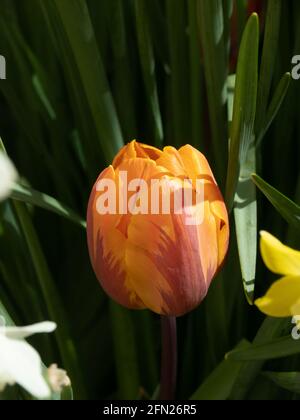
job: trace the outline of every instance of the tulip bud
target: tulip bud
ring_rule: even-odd
[[[89,252],[93,268],[100,283],[109,296],[125,307],[133,309],[147,308],[159,314],[173,316],[180,316],[190,311],[199,305],[205,297],[212,280],[222,265],[228,249],[229,235],[228,215],[222,196],[206,159],[202,154],[190,145],[183,146],[178,150],[172,147],[166,147],[162,150],[133,141],[121,149],[111,165],[101,173],[92,190],[89,202],[87,216],[87,231]]]

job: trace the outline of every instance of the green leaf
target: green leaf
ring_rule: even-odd
[[[87,223],[81,219],[76,213],[60,202],[54,198],[50,196],[23,185],[15,183],[12,190],[11,197],[12,199],[37,206],[54,213],[67,219],[85,228]]]
[[[145,0],[135,0],[136,25],[140,59],[145,87],[150,108],[154,127],[154,142],[157,147],[161,147],[163,140],[163,130],[157,88],[155,68],[155,60],[152,43],[150,36],[148,19]]]
[[[73,339],[70,334],[67,315],[62,301],[50,272],[47,261],[44,254],[37,234],[26,206],[22,203],[15,201],[14,206],[28,249],[28,253],[30,257],[38,279],[40,288],[51,320],[57,323],[58,327],[55,334],[63,362],[64,367],[70,376],[73,383],[76,394],[79,398],[85,398],[85,391],[81,377],[81,373],[78,362],[77,350],[75,347]]]
[[[256,191],[251,181],[251,175],[256,167],[256,157],[254,133],[254,126],[256,106],[259,32],[257,15],[251,15],[244,32],[239,54],[234,97],[233,114],[231,128],[230,148],[227,183],[227,203],[230,210],[233,197],[234,213],[239,257],[245,294],[248,301],[252,305],[254,295],[257,251],[257,212]]]
[[[286,390],[290,391],[294,393],[300,394],[300,372],[263,372],[263,376],[267,377],[269,379],[277,385],[282,388]]]
[[[265,122],[272,80],[274,65],[275,67],[276,55],[274,52],[277,48],[280,28],[281,8],[282,0],[273,0],[268,2],[266,17],[264,42],[261,61],[259,83],[258,88],[256,121],[255,125],[256,127],[255,131],[257,137],[260,137],[261,130],[266,126]]]
[[[244,400],[253,385],[263,366],[264,362],[262,359],[257,361],[248,361],[244,362],[240,372],[238,375],[231,392],[230,399],[235,400]],[[272,340],[281,335],[283,331],[285,331],[287,324],[290,329],[290,319],[289,322],[285,319],[279,319],[267,317],[259,329],[254,340],[253,345],[262,345]]]
[[[155,54],[163,67],[166,74],[170,74],[169,55],[168,43],[168,39],[166,28],[166,20],[164,12],[165,3],[160,0],[146,0],[147,12],[149,23],[149,28],[151,33],[151,37]]]
[[[252,361],[267,360],[281,358],[289,356],[300,353],[300,340],[295,340],[290,336],[286,336],[281,338],[275,339],[265,343],[261,344],[253,344],[248,348],[244,350],[235,350],[227,354],[226,357],[228,360],[243,361]],[[291,328],[292,330],[292,323]]]
[[[213,159],[215,166],[216,177],[220,185],[222,186],[226,170],[227,142],[226,109],[225,110],[226,98],[227,64],[227,47],[224,40],[225,30],[222,0],[197,0],[198,6],[198,21],[203,57],[203,62],[209,111],[210,124],[212,135]]]
[[[66,386],[68,387],[63,387],[62,391],[61,392],[61,398],[59,399],[63,400],[72,401],[74,399],[72,387],[70,386]]]
[[[13,321],[1,300],[0,301],[0,316],[4,317],[5,321],[5,325],[10,326],[14,326],[14,322]]]
[[[253,143],[247,154],[247,158],[241,169],[234,204],[234,213],[239,257],[245,294],[249,304],[253,304],[255,285],[256,264],[257,252],[257,211],[256,190],[251,180],[251,174],[255,165],[255,147]]]
[[[201,64],[201,58],[199,52],[199,30],[197,16],[197,0],[188,0],[188,13],[189,35],[189,49],[190,71],[190,90],[191,112],[191,139],[190,143],[195,147],[204,152],[205,150],[204,133],[204,125],[202,119],[198,117],[203,114],[204,108],[204,98],[203,78],[204,76]]]
[[[285,98],[289,88],[291,81],[291,73],[286,73],[282,78],[279,83],[270,104],[268,108],[265,120],[257,140],[257,146],[259,146],[261,142],[268,130],[275,118]]]
[[[188,51],[188,40],[186,30],[186,8],[187,4],[186,0],[177,0],[175,8],[173,0],[166,0],[165,4],[166,10],[166,28],[168,36],[168,41],[170,60],[170,74],[169,81],[170,85],[171,123],[171,133],[170,142],[174,143],[174,146],[178,147],[186,143],[186,139],[190,137],[190,117],[189,82]]]
[[[259,35],[259,23],[257,14],[253,14],[249,19],[244,32],[240,48],[237,68],[233,115],[233,119],[231,127],[229,154],[226,191],[226,198],[228,209],[232,209],[241,169],[246,161],[248,153],[254,142],[254,127],[256,107],[258,75],[258,57]],[[247,165],[249,165],[249,158]]]
[[[300,206],[299,206],[270,185],[257,175],[253,173],[252,180],[261,191],[276,209],[287,222],[291,225],[297,229],[300,229]]]
[[[64,34],[69,45],[69,50],[73,55],[74,62],[78,70],[91,114],[93,119],[101,146],[107,162],[111,162],[118,151],[124,144],[120,127],[113,99],[110,91],[101,56],[100,56],[94,32],[86,2],[82,0],[76,0],[72,1],[72,5],[67,1],[54,0],[53,2],[46,4],[48,13],[54,9],[57,14],[56,24],[61,26]]]
[[[192,400],[226,400],[229,396],[231,392],[234,383],[240,370],[242,365],[237,362],[229,360],[223,360],[217,367],[209,376],[204,382],[195,392],[190,398]],[[244,339],[237,347],[238,349],[247,348],[250,344]]]
[[[136,343],[135,341],[134,330],[131,318],[131,312],[111,301],[110,304],[110,313],[113,333],[115,357],[116,368],[119,392],[118,398],[128,400],[137,399],[140,384],[139,377]]]
[[[99,43],[103,43],[105,38],[103,31],[107,36],[109,35],[111,39],[113,59],[111,64],[113,71],[111,79],[112,92],[116,106],[120,123],[125,140],[128,141],[134,138],[138,138],[136,103],[135,89],[137,89],[136,83],[137,73],[139,69],[137,57],[134,61],[131,55],[131,50],[128,38],[129,33],[131,28],[127,28],[126,15],[127,7],[123,0],[116,0],[106,4],[109,12],[109,18],[103,11],[96,2],[90,3],[93,8],[90,12],[95,24],[95,31],[100,31],[97,37]],[[105,24],[99,24],[104,19],[108,20],[107,24],[112,30],[108,33]]]

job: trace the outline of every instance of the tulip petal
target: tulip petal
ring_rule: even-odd
[[[264,261],[269,270],[277,274],[293,276],[300,276],[300,252],[292,249],[285,245],[280,242],[279,240],[269,233],[265,231],[261,231],[261,240],[260,242],[261,254]]]
[[[186,145],[181,147],[178,152],[182,160],[185,169],[188,175],[192,179],[196,179],[197,177],[206,178],[211,182],[216,183],[215,179],[212,172],[207,160],[203,154],[196,149],[190,145]]]
[[[215,217],[211,214],[208,203],[206,203],[205,220],[200,226],[187,226],[185,215],[137,215],[132,217],[128,231],[128,242],[126,254],[127,269],[132,287],[145,305],[156,313],[179,316],[195,308],[206,296],[209,285],[217,271],[218,265],[218,250],[217,233]]]
[[[122,161],[133,158],[136,158],[135,141],[133,141],[123,147],[121,149],[114,159],[112,165],[115,169],[119,166]]]
[[[118,190],[120,186],[125,185],[125,181],[119,181],[119,176],[126,172],[128,187],[132,182],[139,187],[137,191],[129,187],[124,202],[132,203],[139,209],[144,208],[141,204],[148,206],[147,214],[103,214],[97,213],[97,202],[102,193],[94,187],[89,202],[87,226],[89,250],[94,270],[103,288],[111,297],[124,306],[135,309],[147,307],[159,314],[179,316],[195,308],[205,298],[209,286],[224,259],[228,247],[229,229],[227,211],[221,194],[205,157],[191,146],[185,146],[178,151],[172,147],[165,147],[163,151],[133,141],[124,147],[115,158],[113,165],[102,173],[99,178],[108,177],[116,182],[117,202],[124,193]],[[198,179],[205,185],[204,197],[196,208],[203,212],[203,220],[193,222],[188,211],[195,208],[195,203],[188,205],[181,195],[174,205],[174,197],[178,190],[186,191],[194,198],[200,198],[195,187]],[[152,186],[152,180],[163,181],[170,185],[170,192],[166,192],[162,183],[158,188],[159,198],[158,211],[153,211],[152,204],[157,210],[157,198],[152,196],[153,190],[145,187]],[[168,214],[161,214],[165,209],[165,197],[171,200]],[[178,205],[184,207],[182,215],[177,213]],[[186,185],[186,178],[192,181]]]
[[[143,307],[140,301],[135,302],[133,298],[125,284],[126,280],[125,252],[126,242],[126,237],[122,231],[122,229],[118,229],[122,216],[118,214],[111,214],[99,215],[97,207],[97,201],[101,194],[101,191],[97,191],[97,186],[100,180],[104,178],[116,182],[116,174],[114,169],[111,165],[103,171],[98,178],[92,191],[89,201],[87,215],[87,234],[89,253],[93,268],[98,279],[106,293],[124,306],[137,309]]]
[[[152,146],[147,145],[139,143],[134,139],[133,141],[124,146],[119,152],[113,161],[112,165],[115,169],[123,162],[129,159],[142,158],[147,159],[151,159],[155,161],[162,155],[162,151]]]
[[[204,199],[209,202],[211,211],[217,219],[216,221],[218,228],[218,245],[219,255],[218,262],[220,266],[224,260],[227,253],[229,241],[229,223],[227,210],[222,196],[207,160],[203,154],[193,147],[189,145],[185,145],[179,149],[179,152],[188,177],[194,181],[200,179],[204,180]]]
[[[178,150],[171,146],[166,146],[163,150],[162,154],[158,160],[157,161],[157,165],[159,165],[167,169],[173,176],[180,177],[187,177],[187,173],[183,162]]]
[[[169,227],[170,232],[174,229],[170,225],[172,219],[170,215],[167,225],[157,216],[155,221],[153,218],[147,218],[142,216],[133,216],[129,229],[129,242],[126,255],[127,267],[130,277],[133,286],[140,298],[148,308],[159,314],[165,314],[178,316],[186,312],[190,309],[189,305],[196,306],[199,302],[198,289],[204,286],[203,296],[207,292],[206,284],[202,279],[201,262],[197,253],[197,260],[191,252],[190,236],[183,234],[184,230],[179,234],[177,233],[175,241],[167,232]],[[146,246],[145,237],[151,237],[152,248]],[[197,288],[193,288],[193,280],[197,278]],[[184,241],[185,247],[181,246]]]
[[[267,292],[265,296],[255,301],[255,305],[259,308],[259,310],[267,315],[274,317],[287,317],[300,314],[300,277],[287,276],[275,282]]]
[[[87,216],[87,231],[89,251],[93,267],[97,277],[105,291],[113,298],[124,306],[131,308],[138,309],[145,307],[132,285],[131,279],[128,273],[126,262],[127,232],[131,218],[131,214],[107,214],[99,215],[97,208],[97,202],[103,191],[97,191],[98,182],[105,178],[114,181],[117,195],[116,200],[118,204],[119,200],[119,176],[121,172],[127,173],[127,183],[135,179],[142,179],[147,181],[153,178],[158,179],[165,175],[165,169],[158,167],[154,161],[150,159],[134,158],[128,158],[123,160],[116,170],[111,166],[104,170],[98,179],[93,189],[89,202]],[[129,199],[135,192],[128,192]]]

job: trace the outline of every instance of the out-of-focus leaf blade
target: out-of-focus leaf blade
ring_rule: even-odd
[[[182,145],[186,142],[186,138],[190,136],[190,109],[189,92],[190,94],[189,83],[190,83],[188,69],[188,40],[186,30],[186,10],[187,2],[184,0],[177,0],[175,8],[173,0],[166,0],[165,4],[166,16],[166,28],[168,36],[168,41],[170,60],[170,75],[169,79],[170,87],[171,120],[172,120],[171,130],[172,134],[169,141],[178,147]]]
[[[248,361],[267,360],[285,357],[300,353],[300,340],[295,340],[290,336],[286,336],[281,338],[275,339],[265,343],[261,344],[253,344],[248,348],[244,350],[235,350],[227,354],[227,360]]]
[[[258,52],[259,36],[258,19],[257,15],[252,15],[249,20],[245,29],[240,49],[236,79],[230,141],[230,148],[227,183],[227,203],[230,210],[233,198],[234,211],[238,249],[245,294],[249,303],[252,304],[254,295],[257,248],[257,214],[256,191],[251,181],[251,175],[256,167],[256,158],[254,130],[257,90]]]
[[[139,379],[137,353],[134,332],[130,312],[126,309],[110,301],[110,313],[113,332],[115,358],[119,392],[119,398],[127,400],[127,399],[137,399],[140,384]]]
[[[276,50],[278,42],[280,26],[281,8],[282,0],[273,0],[268,2],[267,8],[265,28],[265,34],[260,69],[260,73],[258,89],[256,123],[255,121],[256,129],[256,136],[259,137],[262,129],[265,125],[265,121],[269,98],[270,90],[272,82],[273,71],[276,58],[276,54],[273,54]]]
[[[253,385],[263,366],[265,360],[257,360],[255,361],[250,361],[244,362],[233,386],[232,391],[230,397],[231,400],[244,400]],[[267,317],[258,331],[253,343],[255,345],[262,345],[278,337],[286,330],[287,324],[290,328],[290,323],[288,323],[286,319],[281,319],[271,318]]]
[[[249,151],[254,142],[254,126],[256,106],[258,75],[258,56],[259,34],[259,24],[257,15],[253,14],[249,19],[244,32],[240,48],[237,71],[233,112],[233,120],[231,125],[230,146],[228,167],[226,192],[227,205],[230,211],[233,206],[234,198],[236,191],[241,168],[246,160]]]
[[[227,69],[226,57],[227,47],[224,42],[225,28],[224,24],[223,5],[221,0],[198,0],[198,10],[197,10],[200,38],[203,54],[203,61],[207,93],[212,136],[213,157],[215,164],[215,171],[219,184],[222,185],[226,169],[227,143],[226,110],[225,111],[226,97],[226,91]]]
[[[286,390],[290,391],[294,393],[300,394],[300,372],[265,372],[262,374],[280,387]]]
[[[60,202],[54,198],[50,196],[23,185],[15,183],[12,190],[11,198],[25,203],[34,205],[59,215],[85,228],[86,224],[76,213]]]
[[[23,233],[28,247],[28,254],[32,261],[39,283],[48,312],[50,319],[57,323],[58,327],[55,334],[64,365],[74,384],[74,388],[79,398],[85,398],[85,390],[81,376],[81,372],[79,368],[77,348],[76,350],[73,339],[70,333],[68,319],[66,315],[65,308],[62,302],[55,283],[50,272],[47,261],[44,254],[37,234],[28,211],[24,203],[14,201],[14,207]]]
[[[252,168],[255,168],[255,148],[253,144],[247,155],[247,160],[241,169],[234,205],[234,213],[239,256],[242,275],[245,294],[249,303],[252,304],[253,302],[255,286],[256,262],[257,252],[257,212],[256,191],[251,179]]]
[[[199,116],[203,114],[204,107],[203,88],[203,70],[201,64],[201,58],[199,52],[199,31],[197,17],[197,0],[188,0],[189,37],[189,48],[190,52],[189,56],[190,60],[190,84],[191,116],[191,144],[200,150],[205,151],[205,145],[203,131],[204,131],[203,122]]]
[[[153,120],[154,130],[154,142],[156,146],[161,147],[163,140],[163,130],[157,89],[155,67],[155,59],[149,29],[149,23],[147,17],[147,13],[145,0],[135,0],[136,24],[139,49],[139,53],[143,75],[144,82],[147,95]]]
[[[107,161],[111,162],[117,152],[123,145],[123,140],[112,96],[108,85],[102,60],[97,45],[93,28],[86,3],[82,0],[74,0],[71,7],[69,1],[54,0],[52,6],[56,7],[60,19],[78,68],[91,112],[99,137],[101,140],[102,149]]]
[[[69,401],[74,399],[72,387],[70,386],[66,386],[68,387],[63,387],[63,388],[61,392],[61,400],[65,400]]]
[[[0,316],[4,318],[6,327],[7,326],[12,326],[14,325],[13,321],[5,307],[3,303],[0,300]]]
[[[237,362],[233,362],[229,360],[223,360],[217,367],[209,376],[204,382],[195,392],[190,398],[192,400],[225,400],[229,397],[232,387],[241,368],[241,364]],[[246,348],[250,344],[246,341],[242,341],[237,347],[239,349]]]
[[[256,185],[271,203],[286,221],[294,227],[300,230],[300,207],[295,203],[266,182],[256,174],[253,174],[252,177],[253,181]]]
[[[279,83],[270,104],[268,108],[265,120],[257,140],[257,145],[259,145],[275,118],[285,98],[289,88],[291,80],[291,73],[286,73],[282,78]]]

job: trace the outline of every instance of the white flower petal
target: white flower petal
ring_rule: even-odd
[[[0,334],[4,334],[8,337],[14,339],[22,339],[30,336],[37,333],[50,333],[52,332],[56,329],[57,325],[53,322],[47,321],[23,327],[0,327]]]
[[[17,180],[17,172],[14,166],[10,160],[4,153],[0,151],[0,201],[3,200],[9,196],[12,187],[14,182]]]
[[[3,335],[0,335],[0,387],[2,387],[6,384],[18,383],[20,385],[31,394],[37,398],[42,399],[46,398],[50,396],[50,390],[48,385],[43,376],[40,356],[28,343],[22,340],[17,340],[9,338]]]
[[[71,382],[69,377],[68,376],[66,371],[62,369],[58,368],[57,364],[52,364],[48,369],[48,380],[53,391],[57,393],[60,393],[64,387],[67,387],[71,385]]]

